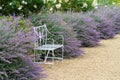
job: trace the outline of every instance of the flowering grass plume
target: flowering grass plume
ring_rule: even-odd
[[[31,57],[30,59],[27,55],[33,48],[33,44],[32,44],[34,40],[33,32],[31,28],[33,27],[31,26],[25,26],[30,24],[26,23],[26,20],[22,19],[23,18],[13,16],[7,17],[4,16],[4,18],[0,19],[0,79],[5,80],[33,80],[38,79],[43,77],[42,73],[41,72],[43,71],[41,67],[39,67],[32,62]]]

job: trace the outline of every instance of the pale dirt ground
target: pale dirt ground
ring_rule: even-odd
[[[115,38],[106,40],[102,40],[100,43],[100,46],[89,48],[83,48],[83,49],[85,52],[86,53],[82,56],[78,58],[72,59],[66,59],[62,61],[64,62],[58,61],[56,61],[54,67],[48,66],[49,65],[44,65],[45,69],[45,73],[49,76],[45,79],[42,80],[120,80],[120,35],[116,35]]]

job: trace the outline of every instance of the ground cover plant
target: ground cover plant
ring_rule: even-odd
[[[31,24],[25,22],[29,22],[29,21],[27,18],[26,20],[22,17],[17,17],[13,16],[7,17],[4,16],[4,17],[0,19],[0,79],[5,80],[30,80],[41,79],[43,76],[42,71],[44,70],[39,66],[34,64],[31,58],[27,55],[33,48],[33,44],[34,38],[32,29]]]

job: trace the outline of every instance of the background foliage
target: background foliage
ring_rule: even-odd
[[[56,11],[72,11],[76,12],[83,11],[88,11],[94,9],[94,7],[92,5],[92,0],[55,0],[53,1],[51,0],[45,3],[47,9],[53,12]]]
[[[2,15],[17,14],[15,15],[24,14],[22,15],[28,16],[29,14],[39,12],[44,9],[45,10],[53,12],[60,11],[64,12],[69,11],[78,12],[82,12],[80,11],[84,12],[92,10],[94,10],[94,9],[99,7],[100,6],[113,6],[117,5],[118,6],[120,5],[120,1],[118,0],[96,0],[96,2],[93,1],[95,0],[8,0],[10,1],[6,0],[0,0],[0,12]]]
[[[114,5],[119,6],[120,4],[120,0],[98,0],[99,5],[105,6],[109,6]]]
[[[17,15],[21,14],[28,15],[29,13],[36,12],[40,11],[43,5],[44,5],[42,0],[0,0],[0,13],[4,15],[6,15],[13,14],[11,15],[16,14]]]

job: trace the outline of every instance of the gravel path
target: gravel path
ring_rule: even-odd
[[[95,47],[91,48],[83,48],[84,52],[85,50],[85,55],[82,56],[78,58],[67,60],[63,60],[63,62],[59,61],[57,61],[56,60],[55,65],[53,68],[49,68],[51,67],[47,65],[44,65],[46,72],[44,72],[48,74],[48,77],[45,79],[42,80],[120,80],[120,35],[116,35],[114,39],[104,40],[103,39],[100,43],[100,46]]]

